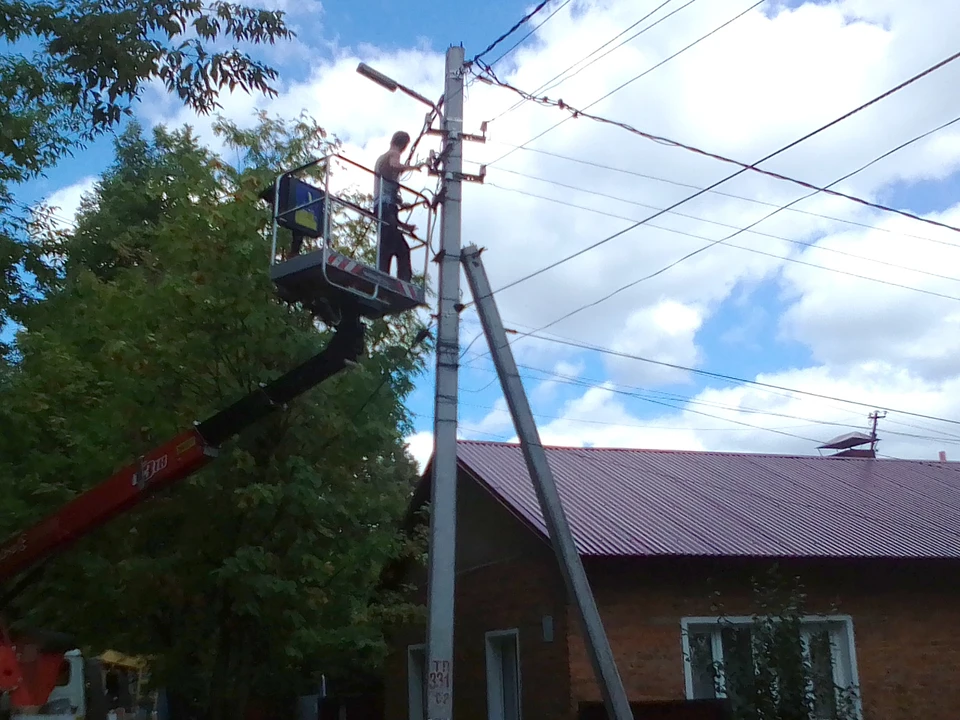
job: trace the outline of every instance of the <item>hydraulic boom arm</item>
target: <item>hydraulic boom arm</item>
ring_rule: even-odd
[[[61,550],[116,516],[147,498],[150,493],[173,484],[191,475],[216,457],[219,446],[248,426],[339,372],[364,351],[363,327],[358,318],[344,317],[331,342],[323,351],[297,367],[141,457],[138,461],[121,469],[105,481],[82,494],[48,517],[0,545],[0,582],[4,582],[35,565],[54,552]]]

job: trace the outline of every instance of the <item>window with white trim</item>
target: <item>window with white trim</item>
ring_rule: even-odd
[[[485,637],[486,641],[487,691],[488,720],[521,720],[521,693],[518,630],[511,630],[487,632]]]
[[[792,631],[772,635],[759,628],[752,617],[714,618],[684,618],[681,622],[687,699],[730,698],[735,704],[741,699],[756,697],[757,685],[764,682],[773,698],[803,692],[807,699],[811,720],[831,720],[860,716],[860,708],[856,693],[858,683],[852,621],[849,616],[810,616],[800,619],[798,638]],[[760,648],[776,641],[777,649],[768,654]],[[792,685],[785,679],[788,675],[795,679]],[[770,657],[779,658],[775,664],[769,661]]]
[[[408,701],[408,720],[426,720],[426,694],[425,673],[426,663],[425,648],[423,644],[408,646],[407,655]]]

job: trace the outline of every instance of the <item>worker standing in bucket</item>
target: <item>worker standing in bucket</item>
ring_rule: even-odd
[[[397,257],[397,278],[408,283],[412,280],[412,271],[410,249],[399,227],[400,193],[400,174],[418,170],[425,167],[427,163],[408,165],[402,164],[401,155],[410,143],[410,135],[404,131],[398,131],[392,136],[389,150],[378,158],[374,167],[374,209],[380,221],[378,270],[389,274],[392,258]]]

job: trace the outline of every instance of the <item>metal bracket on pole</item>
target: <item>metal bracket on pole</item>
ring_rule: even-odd
[[[474,244],[462,249],[461,260],[466,276],[523,452],[529,472],[569,596],[576,604],[590,659],[605,702],[608,717],[612,720],[632,720],[633,716],[595,600],[570,528],[565,516],[560,497],[536,425],[480,256],[481,252]]]
[[[476,174],[472,174],[460,173],[460,179],[464,181],[483,183],[485,179],[486,173],[486,166],[481,166],[480,173]]]
[[[486,143],[485,130],[486,123],[484,123],[482,134],[479,135],[470,133],[459,133],[459,139],[471,142]],[[429,135],[442,136],[446,135],[445,131],[441,129],[429,128],[425,134]]]

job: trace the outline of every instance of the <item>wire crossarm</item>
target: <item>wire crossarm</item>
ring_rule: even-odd
[[[433,224],[434,206],[425,195],[406,186],[400,185],[406,208],[423,207],[426,229],[423,237],[419,237],[414,226],[399,221],[399,230],[408,242],[412,254],[423,251],[422,274],[408,283],[380,269],[381,235],[384,224],[378,209],[371,209],[330,192],[333,160],[338,160],[373,179],[374,171],[335,153],[282,173],[261,197],[272,204],[270,275],[283,301],[301,304],[325,318],[356,314],[372,319],[403,313],[426,304],[426,281]],[[377,266],[370,265],[349,255],[335,247],[335,238],[349,221],[351,228],[376,228]],[[307,170],[322,168],[323,187],[317,187],[301,177]],[[278,238],[281,229],[288,231],[292,240],[286,252],[280,253]]]

